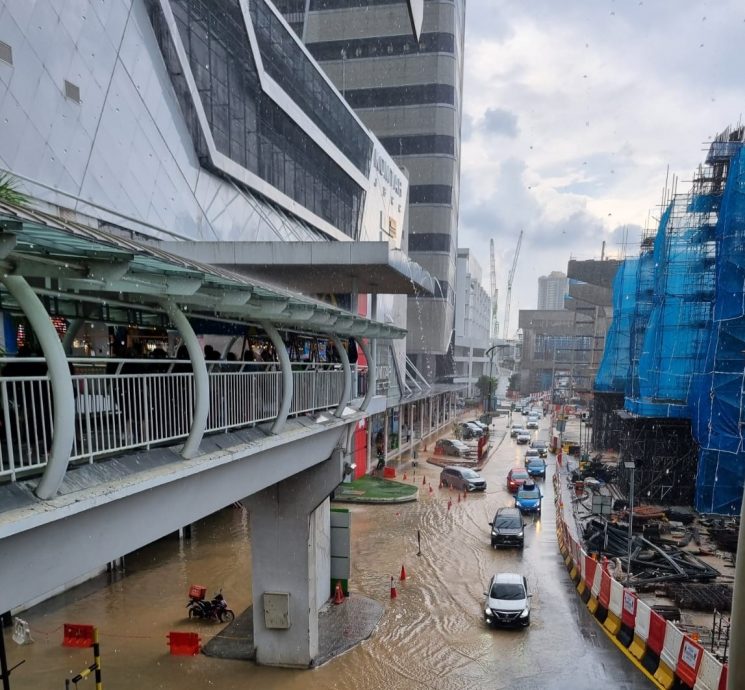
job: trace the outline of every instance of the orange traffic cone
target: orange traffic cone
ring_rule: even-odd
[[[467,498],[467,491],[464,490],[463,497],[464,502]]]
[[[458,503],[462,502],[461,501],[461,496],[459,492],[458,494]]]
[[[405,581],[407,577],[406,571],[405,570],[405,566],[402,564],[400,576],[400,581]]]
[[[443,484],[442,479],[440,479],[438,488],[443,488]]]
[[[425,485],[426,483],[426,477],[423,476],[422,481],[422,485]]]
[[[404,481],[407,480],[407,474],[408,473],[404,472],[403,479]]]
[[[447,504],[447,510],[448,512],[451,510],[452,504],[452,500],[450,497]]]
[[[431,494],[433,493],[433,489],[431,484],[429,484],[429,493]]]
[[[340,604],[344,602],[344,595],[340,581],[337,581],[335,588],[334,597],[334,604]]]
[[[390,582],[391,580],[390,589],[390,598],[392,599],[396,599],[397,597],[397,591],[394,583],[394,579],[391,575]]]

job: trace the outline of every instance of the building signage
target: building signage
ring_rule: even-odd
[[[399,197],[402,197],[402,181],[401,177],[391,164],[382,154],[376,146],[373,152],[373,168],[381,177],[384,182],[386,182],[392,193]]]

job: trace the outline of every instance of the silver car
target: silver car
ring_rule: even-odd
[[[476,472],[472,469],[464,467],[454,466],[448,466],[443,469],[440,476],[440,480],[443,487],[451,487],[460,490],[469,492],[486,490],[486,481]]]
[[[484,620],[489,625],[516,625],[526,627],[530,624],[530,605],[531,595],[528,591],[527,581],[523,576],[515,573],[498,573],[493,576],[490,582],[488,591],[484,593],[486,597],[484,609]]]

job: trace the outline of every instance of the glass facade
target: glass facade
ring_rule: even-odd
[[[409,237],[408,247],[410,252],[421,251],[450,253],[453,241],[451,233],[412,233]]]
[[[532,358],[539,360],[555,360],[557,366],[570,363],[585,364],[589,362],[593,352],[593,336],[558,336],[538,334],[535,337],[535,344]]]
[[[264,0],[252,0],[249,4],[251,19],[258,42],[264,69],[364,175],[368,176],[372,151],[372,142],[356,119],[296,41],[295,37],[285,28],[281,20],[272,10]]]
[[[374,6],[389,5],[403,5],[405,0],[310,0],[310,11],[326,10],[350,8],[362,8]],[[453,4],[455,0],[436,0],[439,2],[446,2]],[[426,3],[432,0],[425,0]]]
[[[287,21],[298,36],[301,38],[304,21],[304,16],[306,0],[275,0],[274,4],[277,8],[284,16]]]
[[[411,204],[445,204],[450,205],[452,202],[452,197],[453,189],[451,185],[446,185],[433,184],[429,185],[411,185],[409,192],[409,200]]]
[[[258,73],[249,44],[239,0],[169,0],[216,147],[224,155],[261,178],[350,237],[358,238],[364,192],[277,104],[261,91]],[[363,133],[366,146],[372,147],[370,139]],[[154,20],[157,35],[160,29]]]
[[[433,154],[446,154],[451,156],[455,156],[455,137],[447,135],[433,135],[420,135],[398,136],[380,137],[379,139],[390,155],[395,156],[410,155]]]
[[[316,60],[323,61],[345,59],[359,59],[419,53],[431,53],[436,52],[454,54],[455,50],[455,34],[444,32],[423,33],[418,42],[411,34],[354,39],[324,41],[306,44],[308,49]]]
[[[346,90],[344,96],[353,108],[373,108],[428,104],[438,104],[453,105],[455,101],[454,86],[440,84],[423,84],[392,87],[384,87]]]

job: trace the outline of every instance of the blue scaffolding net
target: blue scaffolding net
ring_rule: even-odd
[[[696,509],[702,512],[733,514],[740,511],[745,475],[745,451],[743,441],[743,389],[745,382],[745,156],[741,142],[742,130],[726,134],[712,145],[706,162],[727,172],[715,233],[716,243],[716,291],[713,312],[713,321],[704,349],[703,366],[694,377],[690,397],[693,431],[700,448],[696,489]]]
[[[745,481],[744,405],[745,399],[745,150],[743,146],[743,128],[722,133],[710,147],[705,166],[699,168],[689,194],[674,194],[663,213],[653,242],[645,238],[639,258],[626,260],[614,282],[614,312],[603,360],[596,381],[596,391],[620,392],[625,377],[625,409],[644,418],[690,419],[692,435],[699,447],[695,497],[695,509],[706,513],[737,514],[740,509]]]

